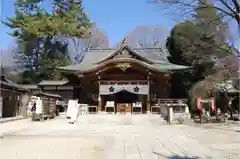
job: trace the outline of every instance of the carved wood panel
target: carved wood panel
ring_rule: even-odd
[[[102,76],[102,78],[100,79],[105,80],[145,80],[147,79],[145,75],[139,74],[124,74],[118,73],[120,74],[113,74]]]

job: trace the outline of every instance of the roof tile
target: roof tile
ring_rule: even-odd
[[[189,67],[187,66],[176,65],[171,63],[170,63],[167,57],[169,54],[166,49],[154,48],[130,48],[134,51],[141,56],[145,58],[154,63],[152,66],[153,67],[156,69],[165,70],[180,69],[184,69]],[[85,56],[83,60],[80,64],[69,65],[64,67],[59,67],[60,70],[85,71],[92,68],[96,67],[95,63],[102,60],[116,52],[116,49],[91,49]]]

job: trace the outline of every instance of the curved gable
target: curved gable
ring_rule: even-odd
[[[153,64],[153,62],[144,57],[143,57],[131,49],[126,45],[124,46],[119,49],[118,49],[113,53],[97,62],[96,64],[100,64],[107,61],[111,59],[118,58],[131,58],[139,60],[145,62],[149,64]]]

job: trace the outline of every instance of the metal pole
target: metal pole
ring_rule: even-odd
[[[2,119],[2,115],[3,107],[3,99],[4,98],[0,97],[0,119]]]

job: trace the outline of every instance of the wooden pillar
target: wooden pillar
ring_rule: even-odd
[[[172,73],[166,73],[164,74],[165,80],[164,91],[165,97],[170,98],[172,94],[171,85],[170,81],[172,77]]]
[[[100,93],[99,91],[98,98],[98,112],[101,112],[102,110],[102,102]],[[101,78],[99,74],[100,73],[97,73],[98,77],[98,82],[99,86],[97,87],[100,87],[100,82]]]
[[[3,98],[4,97],[0,96],[0,120],[2,118],[3,112]],[[0,90],[0,92],[1,91],[3,90]],[[2,93],[3,92],[1,92],[1,93]]]
[[[168,109],[167,114],[168,123],[171,124],[173,119],[173,109],[168,103],[167,107],[167,111]]]
[[[147,99],[147,111],[146,109],[147,113],[150,113],[150,108],[151,110],[150,106],[151,108],[150,103],[150,84],[149,79],[150,79],[149,75],[152,73],[148,72],[148,71],[147,69],[148,74],[147,79],[148,81],[149,91]]]
[[[148,94],[147,105],[147,112],[149,115],[150,111],[150,106],[151,108],[150,103],[150,96]]]
[[[100,94],[98,97],[98,112],[101,112],[102,110],[102,103],[101,105],[102,102]]]
[[[28,103],[30,99],[30,93],[26,92],[22,94],[21,97],[22,98],[21,101],[22,106],[21,107],[21,114],[23,117],[27,117],[27,113]]]

